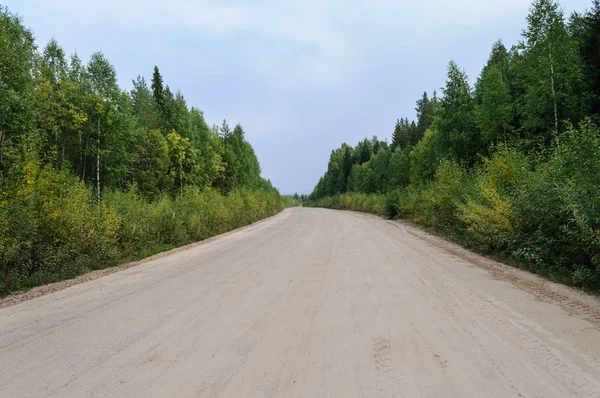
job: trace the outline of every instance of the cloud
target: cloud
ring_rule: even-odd
[[[90,22],[100,20],[123,28],[188,32],[193,35],[208,36],[224,45],[231,45],[231,40],[237,40],[243,54],[240,59],[247,68],[276,89],[285,90],[312,87],[328,89],[344,86],[358,77],[373,55],[394,47],[398,41],[420,43],[424,40],[434,40],[435,35],[475,24],[483,24],[512,10],[527,8],[527,0],[482,1],[476,0],[459,0],[451,1],[429,0],[414,2],[379,0],[363,1],[339,1],[303,0],[281,1],[266,0],[249,2],[204,0],[135,1],[107,0],[100,2],[81,2],[77,0],[56,0],[50,3],[41,2],[40,6],[63,11],[73,16],[75,21]]]

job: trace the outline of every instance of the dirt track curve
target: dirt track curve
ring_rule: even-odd
[[[295,208],[257,225],[192,248],[0,310],[0,397],[90,396],[189,397],[545,397],[600,397],[600,307],[598,300],[491,261],[483,260],[399,223],[348,212]]]

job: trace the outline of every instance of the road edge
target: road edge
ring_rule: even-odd
[[[328,209],[328,210],[349,212],[362,217],[376,218],[424,241],[428,244],[439,249],[443,250],[452,255],[458,257],[474,266],[488,272],[491,278],[509,283],[518,289],[530,294],[540,301],[557,305],[571,315],[575,315],[589,322],[596,327],[600,329],[600,297],[585,292],[574,287],[554,282],[539,275],[472,251],[457,243],[426,231],[414,224],[403,220],[396,219],[392,220],[373,214],[348,210]]]
[[[74,278],[37,286],[25,291],[18,291],[0,298],[0,309],[6,308],[63,290],[70,287],[98,279],[127,269],[184,251],[218,240],[250,228],[267,221],[272,220],[286,212],[289,208],[284,208],[275,214],[252,223],[209,238],[164,251],[142,259],[88,272],[80,275]]]

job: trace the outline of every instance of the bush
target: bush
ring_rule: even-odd
[[[389,192],[385,195],[385,204],[384,202],[385,216],[391,219],[397,217],[399,214],[398,204],[400,200],[401,196],[401,189],[396,189],[396,190]]]
[[[585,287],[597,284],[596,276],[600,270],[600,185],[597,180],[600,173],[600,131],[588,122],[584,122],[579,130],[571,129],[564,133],[548,153],[547,160],[538,163],[530,177],[522,183],[518,192],[515,196],[515,207],[520,224],[517,238],[519,242],[513,246],[514,256],[535,270],[540,268],[559,267],[567,274],[573,274],[578,283]],[[531,256],[522,255],[534,250],[539,258],[532,261]],[[581,282],[582,278],[590,283]]]
[[[328,208],[342,210],[349,210],[368,213],[376,214],[381,216],[385,215],[385,195],[358,193],[347,193],[345,194],[337,195],[330,197],[326,197],[319,200],[310,202],[306,204],[307,206]]]
[[[113,211],[103,204],[97,205],[94,201],[92,192],[75,177],[66,171],[56,171],[52,169],[38,169],[35,164],[25,163],[14,180],[10,180],[0,202],[0,293],[70,277],[105,264],[113,264],[118,255],[114,242],[117,238],[118,224]]]
[[[519,227],[519,219],[514,209],[514,197],[518,190],[529,177],[531,173],[529,163],[525,157],[515,150],[502,146],[488,159],[484,159],[483,164],[477,174],[474,192],[466,199],[466,203],[459,206],[459,218],[465,226],[471,242],[482,250],[490,252],[505,250],[512,244]]]
[[[202,191],[188,186],[181,195],[174,198],[163,194],[153,201],[143,198],[134,188],[127,191],[105,191],[101,203],[96,202],[93,191],[68,172],[49,169],[39,170],[35,164],[26,163],[19,172],[14,173],[0,199],[0,294],[45,283],[73,277],[89,270],[111,266],[123,261],[140,258],[163,250],[210,237],[253,222],[276,213],[282,209],[281,198],[275,190],[236,190],[226,197],[211,189]]]
[[[416,203],[416,208],[413,210],[425,224],[449,232],[458,228],[461,223],[457,211],[459,206],[473,189],[473,180],[463,167],[451,160],[445,160],[440,165],[437,170],[433,181],[422,188],[420,194],[420,203]]]

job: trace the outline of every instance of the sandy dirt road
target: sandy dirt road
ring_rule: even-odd
[[[519,276],[520,270],[506,271],[507,279],[413,234],[402,224],[348,212],[298,208],[287,210],[272,219],[221,239],[42,297],[0,310],[0,397],[85,396],[232,397],[600,397],[600,329],[594,299],[579,301],[578,294],[527,275]],[[519,287],[537,285],[538,293]]]

